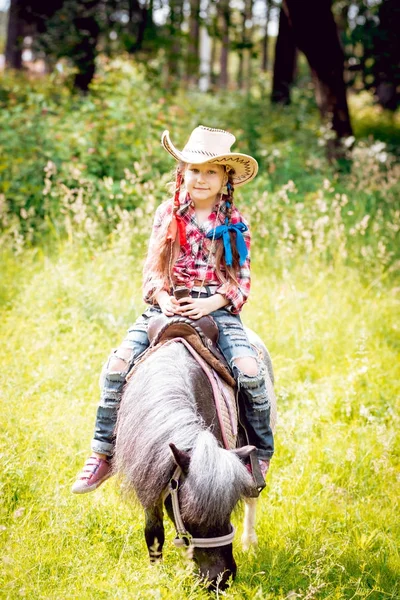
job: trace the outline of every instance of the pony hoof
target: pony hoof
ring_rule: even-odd
[[[254,532],[253,534],[243,534],[241,538],[242,549],[247,552],[253,545],[253,547],[257,546],[258,542],[258,540],[257,536]]]

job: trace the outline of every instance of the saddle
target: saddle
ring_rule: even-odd
[[[148,329],[148,335],[150,343],[150,348],[169,340],[177,338],[185,339],[190,345],[205,361],[230,386],[235,387],[236,383],[230,372],[229,368],[224,358],[218,349],[217,344],[219,332],[216,323],[210,316],[206,316],[194,321],[187,318],[178,316],[169,317],[162,315],[151,318]]]

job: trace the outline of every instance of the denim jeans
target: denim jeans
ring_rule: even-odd
[[[239,370],[235,365],[234,360],[241,357],[251,356],[257,358],[256,352],[250,344],[239,315],[235,315],[223,308],[210,314],[214,318],[219,330],[219,346],[221,351],[232,370],[238,385],[250,443],[256,446],[259,458],[270,458],[273,454],[274,448],[272,431],[270,427],[270,403],[265,384],[265,365],[258,360],[259,368],[258,374],[254,376],[249,376]],[[126,337],[120,347],[111,354],[103,370],[101,397],[97,412],[94,437],[92,441],[92,450],[112,457],[114,447],[114,431],[117,419],[117,414],[127,374],[137,359],[149,346],[147,331],[149,319],[161,312],[157,306],[151,306],[144,312],[128,330]],[[126,368],[122,371],[114,372],[109,369],[110,361],[113,357],[122,358],[126,364]],[[121,348],[132,350],[128,360],[118,355]]]

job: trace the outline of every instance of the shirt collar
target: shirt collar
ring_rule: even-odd
[[[222,196],[220,200],[216,203],[210,213],[209,221],[214,221],[219,209],[219,221],[223,224],[227,210],[225,200],[225,196]],[[177,212],[180,216],[185,216],[187,213],[192,214],[194,211],[194,207],[191,200],[189,193],[185,193],[187,194],[180,200],[180,206]]]

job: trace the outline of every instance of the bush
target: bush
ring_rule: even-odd
[[[289,107],[271,107],[265,100],[265,90],[255,88],[252,97],[232,92],[219,95],[178,92],[170,95],[148,71],[124,58],[111,61],[103,58],[89,95],[82,97],[72,93],[59,73],[37,81],[20,76],[6,76],[1,84],[0,143],[0,222],[3,232],[2,242],[16,248],[49,239],[78,236],[98,243],[118,228],[130,227],[135,235],[148,232],[155,207],[166,195],[166,186],[174,163],[159,143],[161,132],[168,127],[177,146],[183,146],[191,129],[200,123],[231,130],[237,137],[237,150],[250,153],[259,160],[260,172],[256,180],[237,194],[237,201],[251,217],[256,244],[274,258],[315,254],[329,261],[339,258],[386,269],[396,261],[399,220],[396,199],[399,189],[399,166],[385,143],[361,139],[355,145],[347,174],[340,173],[327,163],[324,146],[330,134],[320,127],[310,89],[296,90],[294,104]],[[365,95],[352,99],[359,116],[357,123],[367,122],[369,113],[376,129],[378,124],[376,111]],[[386,119],[381,119],[386,134]]]

